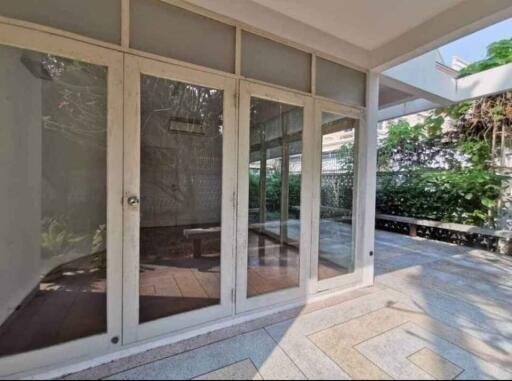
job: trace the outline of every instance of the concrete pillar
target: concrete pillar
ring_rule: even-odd
[[[358,155],[357,172],[357,220],[356,241],[357,259],[362,267],[363,273],[363,281],[364,285],[372,285],[374,280],[374,260],[375,218],[376,180],[377,147],[378,108],[379,86],[379,73],[375,72],[369,72],[367,77],[366,106],[366,112],[361,121],[357,138]]]

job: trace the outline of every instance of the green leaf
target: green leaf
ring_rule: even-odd
[[[481,203],[488,208],[490,208],[494,207],[495,203],[494,201],[488,198],[482,198]]]

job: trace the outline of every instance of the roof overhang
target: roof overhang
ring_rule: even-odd
[[[271,34],[277,37],[358,68],[381,72],[415,57],[437,48],[447,43],[512,16],[512,2],[508,0],[434,0],[426,1],[392,0],[379,1],[369,0],[324,0],[320,1],[302,0],[188,0],[188,3],[232,20],[249,29],[254,28]],[[178,0],[166,0],[172,2]]]
[[[458,80],[453,72],[439,64],[436,49],[452,41],[508,18],[512,17],[512,0],[433,0],[429,1],[389,0],[382,1],[364,0],[188,0],[186,4],[223,18],[246,29],[264,33],[292,45],[318,54],[355,68],[381,73],[380,97],[381,119],[416,112],[510,89],[512,78],[511,65]],[[172,3],[182,0],[164,0]]]

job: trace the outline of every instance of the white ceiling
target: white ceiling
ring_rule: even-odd
[[[396,38],[431,18],[460,3],[464,0],[330,0],[251,0],[257,3],[341,39],[367,50],[372,50]]]
[[[184,0],[187,2],[218,15],[224,16],[233,21],[238,21],[247,29],[254,28],[303,47],[308,48],[356,68],[382,71],[437,48],[442,45],[512,16],[512,0]],[[163,0],[173,3],[180,0]]]

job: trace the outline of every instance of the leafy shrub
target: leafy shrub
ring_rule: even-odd
[[[462,69],[459,73],[459,77],[463,77],[486,70],[503,65],[507,64],[512,62],[512,39],[506,39],[497,41],[489,45],[487,49],[487,57],[480,61],[475,62]]]
[[[423,171],[388,173],[379,173],[378,179],[377,202],[377,209],[380,213],[428,219],[446,222],[453,222],[481,226],[489,223],[491,219],[489,212],[494,206],[499,195],[502,178],[484,169],[472,168],[471,169],[446,171]]]

